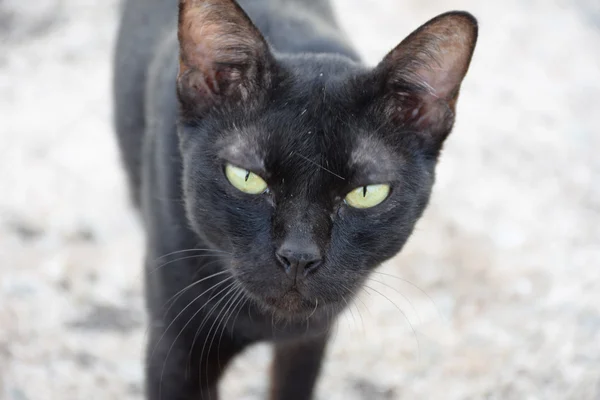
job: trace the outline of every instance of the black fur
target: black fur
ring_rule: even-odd
[[[400,251],[427,204],[434,180],[434,170],[442,144],[452,127],[458,89],[468,67],[477,34],[475,19],[466,13],[449,13],[430,21],[392,51],[375,70],[364,67],[337,26],[327,0],[241,0],[243,10],[230,0],[181,0],[178,33],[177,5],[167,0],[125,0],[117,47],[114,80],[116,128],[134,200],[141,210],[147,239],[146,276],[147,303],[151,322],[146,371],[148,399],[217,399],[216,384],[228,361],[248,345],[265,339],[276,343],[271,399],[310,399],[332,322],[361,286],[371,270]],[[259,174],[268,183],[269,191],[261,195],[244,194],[232,186],[223,173],[227,162]],[[355,187],[379,183],[391,184],[390,196],[371,209],[353,209],[342,200]],[[306,256],[305,269],[290,275],[282,248],[299,260]]]

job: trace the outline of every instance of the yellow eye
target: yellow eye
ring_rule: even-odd
[[[244,193],[253,194],[262,194],[267,188],[267,184],[262,178],[255,174],[242,168],[236,167],[228,163],[225,168],[225,172],[228,179],[233,186]]]
[[[374,185],[363,186],[355,189],[348,194],[345,199],[346,203],[355,208],[369,208],[378,205],[386,199],[390,190],[390,186],[386,184],[376,184]]]

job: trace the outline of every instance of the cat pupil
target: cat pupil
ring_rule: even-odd
[[[247,182],[249,178],[250,174],[250,172],[247,172],[245,177],[245,181]]]
[[[363,197],[366,197],[367,192],[367,188],[365,185],[363,188]]]

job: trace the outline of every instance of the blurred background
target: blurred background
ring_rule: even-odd
[[[374,65],[409,32],[439,13],[453,9],[470,10],[480,21],[480,39],[458,104],[458,120],[438,167],[438,180],[430,207],[402,254],[373,275],[370,294],[364,294],[340,319],[318,387],[317,399],[379,400],[402,399],[555,399],[600,400],[600,33],[600,2],[596,0],[443,0],[335,0],[340,22],[368,64]],[[110,68],[118,7],[117,0],[0,0],[0,400],[105,399],[138,400],[142,399],[142,351],[146,333],[141,283],[142,232],[129,204],[111,123]],[[265,399],[270,350],[262,345],[250,349],[231,366],[222,384],[224,399]]]

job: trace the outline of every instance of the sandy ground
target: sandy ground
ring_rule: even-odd
[[[373,276],[370,290],[341,319],[318,388],[317,399],[490,399],[600,400],[600,82],[600,4],[595,0],[460,1],[336,0],[341,21],[368,62],[372,65],[412,29],[441,11],[466,8],[479,18],[481,27],[478,48],[459,103],[459,118],[438,169],[439,177],[432,204],[404,252]],[[110,122],[110,62],[117,8],[116,1],[66,0],[0,1],[0,400],[141,399],[141,361],[145,332],[141,285],[142,235],[129,205]],[[225,399],[265,399],[269,348],[257,345],[235,361],[222,385]]]

